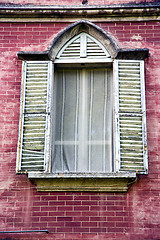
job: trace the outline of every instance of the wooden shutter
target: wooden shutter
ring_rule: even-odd
[[[20,120],[19,133],[18,147],[17,162],[17,172],[32,171],[43,171],[46,169],[46,165],[48,161],[49,155],[49,135],[50,113],[50,98],[49,93],[52,63],[47,61],[43,62],[37,61],[24,61],[22,68],[22,80]]]
[[[115,60],[114,64],[115,82],[115,96],[116,102],[115,106],[116,126],[116,161],[117,169],[121,171],[135,171],[143,173],[147,172],[147,148],[146,125],[145,97],[144,76],[144,61],[130,61]]]

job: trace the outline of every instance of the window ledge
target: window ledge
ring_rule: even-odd
[[[39,173],[32,172],[28,173],[29,180],[30,178],[37,186],[37,190],[40,191],[82,191],[103,192],[127,192],[128,188],[128,186],[136,181],[136,173],[125,172],[119,173],[111,173],[101,174],[95,173],[89,174],[77,173],[79,174],[64,173],[60,174],[40,173]]]

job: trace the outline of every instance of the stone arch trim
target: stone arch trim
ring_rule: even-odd
[[[53,40],[49,46],[48,49],[49,58],[54,60],[58,52],[64,45],[69,40],[82,32],[85,32],[97,39],[107,50],[113,59],[114,58],[117,56],[117,55],[119,51],[119,47],[118,46],[111,36],[107,33],[100,27],[86,20],[81,20],[77,22],[70,25],[60,32]]]

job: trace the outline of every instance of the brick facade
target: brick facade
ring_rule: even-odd
[[[160,206],[159,202],[160,188],[160,165],[159,161],[160,151],[159,145],[160,141],[159,133],[160,127],[160,84],[159,80],[160,76],[160,48],[159,44],[160,40],[160,22],[156,21],[142,21],[132,22],[128,20],[124,22],[94,22],[112,36],[120,48],[149,48],[150,57],[145,62],[146,87],[147,127],[149,162],[149,174],[139,176],[137,182],[132,185],[127,193],[105,193],[71,192],[37,192],[35,185],[29,181],[26,175],[16,175],[15,173],[19,118],[20,95],[21,81],[21,62],[17,57],[17,51],[44,51],[58,33],[71,23],[64,22],[39,23],[23,22],[16,23],[10,22],[0,22],[0,50],[1,54],[0,61],[0,99],[1,107],[0,130],[0,157],[1,161],[0,168],[0,231],[33,230],[48,229],[50,233],[14,233],[0,234],[0,239],[39,239],[48,240],[52,239],[59,240],[77,240],[81,239],[86,240],[120,239],[124,240],[153,239],[160,239]],[[82,1],[40,1],[36,0],[36,4],[75,4],[79,5]],[[9,1],[12,3],[32,3],[35,1]],[[108,4],[108,1],[98,1],[102,4]],[[117,2],[126,4],[127,0]],[[95,2],[89,1],[91,5]],[[7,0],[0,2],[7,3]]]

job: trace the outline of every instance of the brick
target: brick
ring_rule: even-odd
[[[6,222],[15,222],[13,223],[17,222],[22,224],[22,222],[23,218],[19,218],[13,217],[15,218],[7,218]]]
[[[74,229],[73,227],[73,232],[78,232],[76,233],[82,232],[80,233],[85,232],[89,233],[87,232],[89,232],[89,228],[85,227],[87,228],[84,228],[80,227],[82,228],[75,227]]]
[[[49,206],[64,206],[65,205],[65,201],[49,201]]]
[[[98,225],[98,223],[96,222],[82,222],[82,227],[90,227],[88,228],[93,227],[97,227]]]
[[[92,206],[91,204],[90,209],[92,211],[104,211],[102,212],[106,211],[106,206],[105,205],[101,206]]]
[[[96,201],[82,201],[82,205],[90,205],[88,206],[93,205],[98,205],[98,202]]]
[[[61,200],[67,201],[68,200],[73,200],[73,196],[58,196],[58,200],[62,201]]]
[[[113,211],[114,212],[104,211],[103,212],[99,212],[99,216],[105,216],[103,217],[110,216],[115,216],[115,212]]]
[[[110,211],[123,211],[124,207],[122,206],[107,206],[107,210]]]
[[[65,221],[63,222],[68,221],[72,221],[73,220],[72,217],[57,217],[57,221]]]
[[[62,211],[56,211],[52,212],[49,212],[49,216],[65,216],[66,214],[66,212],[62,212],[64,211],[60,212]]]
[[[128,216],[129,214],[129,212],[125,211],[127,212],[116,212],[115,215],[118,216]]]
[[[113,227],[112,228],[116,226],[116,222],[112,221],[114,222],[108,221],[110,222],[98,222],[98,226],[104,228],[105,227],[106,228],[111,227],[109,228]]]
[[[48,212],[32,212],[32,215],[35,216],[48,216]]]
[[[115,200],[119,201],[117,200],[123,200],[123,196],[117,196],[119,195],[115,196],[107,196],[107,200],[112,200],[117,201]]]
[[[63,227],[65,228],[57,228],[57,232],[65,233],[72,232],[72,228],[66,227],[67,228]]]
[[[44,212],[42,211],[47,212],[45,211],[51,212],[56,210],[56,207],[44,206],[46,207],[41,207],[41,212]]]
[[[90,228],[90,231],[91,233],[94,232],[98,233],[107,232],[106,229],[107,228]]]
[[[40,217],[40,222],[56,222],[56,217],[52,217],[48,216],[50,217],[46,216],[48,217]]]
[[[120,222],[122,223],[117,222],[119,223],[116,223],[116,227],[120,227],[127,228],[129,227],[129,223],[125,222]]]
[[[52,229],[57,227],[61,227],[61,228],[65,226],[65,223],[63,222],[49,221],[47,221],[48,225],[48,227],[52,228]]]
[[[123,221],[123,217],[115,216],[117,217],[108,216],[107,219],[107,221],[114,221],[118,222],[119,221]]]
[[[48,202],[46,202],[34,201],[33,204],[33,206],[42,206],[40,205],[45,206],[43,205],[48,206]]]
[[[66,214],[66,216],[81,216],[82,215],[81,212],[77,211],[76,213],[76,211],[72,211],[72,212],[67,211]]]
[[[65,227],[80,227],[81,226],[81,222],[76,222],[70,221],[72,222],[65,222]]]
[[[108,228],[108,232],[123,232],[123,228]]]
[[[81,201],[66,201],[66,205],[73,206],[77,205],[81,205]]]
[[[89,222],[89,219],[91,218],[87,217],[82,216],[84,217],[79,216],[75,216],[73,217],[74,221],[88,222]]]
[[[32,207],[32,211],[37,211],[35,212],[40,211],[40,207]]]
[[[78,201],[89,200],[90,198],[90,196],[74,196],[74,200]]]
[[[97,221],[95,222],[103,221],[101,222],[106,221],[106,217],[104,216],[100,216],[102,217],[90,217],[90,221]]]
[[[90,206],[75,206],[74,209],[74,211],[89,211]]]

